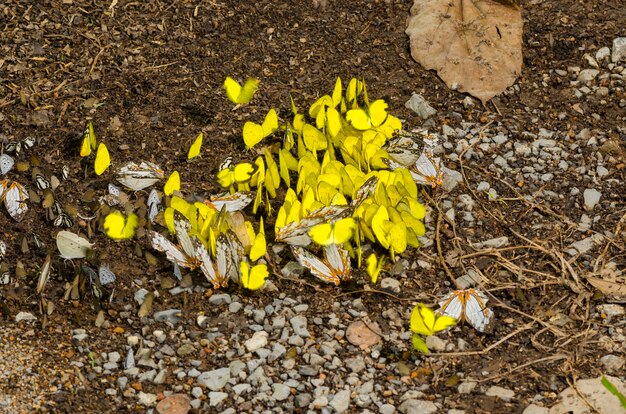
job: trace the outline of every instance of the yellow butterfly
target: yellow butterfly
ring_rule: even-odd
[[[243,87],[236,81],[230,77],[227,77],[224,82],[224,88],[226,91],[227,96],[230,101],[236,104],[245,104],[251,101],[252,98],[258,87],[259,80],[252,78],[248,78],[245,83]]]
[[[89,156],[93,150],[95,150],[97,145],[95,133],[91,121],[89,121],[86,126],[85,129],[81,146],[80,152],[80,156],[83,157]]]
[[[375,284],[381,271],[384,264],[385,260],[384,256],[379,259],[377,257],[374,253],[371,253],[366,260],[367,268],[366,267],[367,272],[370,277],[373,284]]]
[[[251,149],[262,140],[273,133],[278,129],[278,117],[275,110],[271,109],[267,114],[262,124],[260,125],[249,121],[244,124],[243,131],[243,139],[247,149]]]
[[[310,124],[305,124],[303,128],[303,134],[302,132],[305,148],[311,151],[318,151],[325,150],[328,146],[328,141],[325,135],[319,130],[314,126]]]
[[[107,215],[104,221],[103,226],[107,236],[115,240],[120,240],[129,239],[133,237],[138,226],[139,222],[138,216],[131,212],[126,218],[120,211],[116,210]]]
[[[325,223],[317,225],[311,228],[309,232],[309,235],[315,243],[324,246],[331,244],[343,244],[352,238],[356,225],[355,220],[351,217],[347,217],[334,222]]]
[[[243,260],[240,264],[241,282],[244,287],[250,290],[257,290],[261,288],[265,283],[265,279],[268,277],[269,273],[265,264],[256,265],[251,268],[247,261]]]
[[[196,138],[190,148],[188,152],[188,159],[192,159],[198,156],[200,153],[201,148],[203,140],[203,133],[201,132]]]
[[[456,319],[450,316],[439,316],[424,304],[420,303],[412,310],[410,324],[410,328],[413,333],[412,341],[414,348],[424,353],[428,353],[429,351],[424,341],[420,335],[426,336],[430,336],[436,333],[444,330],[456,324]]]
[[[248,162],[243,162],[224,169],[218,172],[217,177],[219,183],[222,187],[229,188],[234,188],[234,184],[248,183],[258,168],[256,164],[252,164]]]
[[[97,151],[94,166],[95,174],[100,175],[109,167],[111,162],[109,152],[105,144],[103,143],[99,143]]]
[[[388,105],[383,99],[372,102],[366,109],[352,109],[347,112],[345,117],[348,122],[350,122],[353,127],[359,130],[365,130],[382,125],[386,120],[388,115],[387,111]]]
[[[181,186],[180,177],[178,171],[174,171],[170,176],[167,181],[165,185],[163,190],[165,195],[170,196],[175,192],[173,191],[179,191]]]

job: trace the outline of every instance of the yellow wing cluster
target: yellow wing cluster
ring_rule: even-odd
[[[108,149],[104,143],[97,144],[97,141],[94,129],[92,123],[89,121],[86,126],[84,132],[80,150],[80,157],[89,157],[93,151],[96,151],[96,155],[94,163],[94,170],[97,175],[102,175],[111,164],[110,155]]]
[[[411,149],[406,147],[406,139],[397,142],[403,123],[388,112],[388,104],[381,99],[370,102],[365,82],[352,78],[345,89],[339,77],[331,93],[316,100],[306,112],[299,112],[292,98],[290,119],[279,120],[274,109],[269,110],[262,124],[247,122],[243,129],[243,140],[246,148],[252,149],[259,145],[256,159],[228,166],[218,172],[218,183],[231,192],[256,190],[253,214],[264,204],[266,214],[271,215],[273,202],[279,195],[284,197],[277,213],[274,227],[276,240],[299,248],[294,250],[297,259],[322,280],[337,282],[338,278],[327,273],[333,266],[324,265],[326,258],[312,260],[309,255],[325,249],[330,245],[336,245],[348,252],[361,264],[362,246],[366,243],[377,244],[388,250],[392,259],[410,247],[419,247],[419,237],[425,233],[423,222],[425,207],[418,202],[418,184],[432,183],[417,177],[407,166],[398,165],[386,150],[390,147],[396,156],[402,149],[407,156]],[[374,282],[382,270],[383,258],[374,262],[370,258],[368,266],[370,276]],[[417,151],[424,149],[421,136],[417,136],[410,142]],[[420,154],[402,158],[414,162],[419,159]]]

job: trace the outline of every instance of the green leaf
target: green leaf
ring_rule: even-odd
[[[607,378],[603,376],[601,380],[601,382],[607,390],[618,398],[623,408],[626,408],[626,397],[616,389],[616,388]]]

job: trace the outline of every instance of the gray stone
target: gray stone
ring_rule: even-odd
[[[576,388],[569,387],[560,393],[560,401],[550,409],[550,414],[581,413],[585,413],[590,412],[590,404],[594,412],[605,414],[623,413],[624,411],[619,399],[612,395],[601,382],[602,376],[589,379],[579,379],[576,383]],[[606,375],[605,377],[615,386],[617,390],[623,394],[626,394],[626,383],[618,378]]]
[[[103,365],[103,369],[111,371],[114,370],[116,370],[118,367],[117,363],[113,362],[108,362],[104,364]]]
[[[625,314],[625,311],[623,306],[616,304],[602,304],[597,307],[597,310],[601,312],[602,314],[606,315],[607,318],[611,318],[617,316],[621,316]]]
[[[426,345],[429,349],[434,351],[441,352],[446,350],[447,341],[444,340],[438,337],[433,335],[434,336],[428,336],[425,341]]]
[[[139,381],[142,382],[152,382],[156,376],[157,372],[156,370],[150,370],[143,373],[139,376]]]
[[[110,362],[114,362],[116,363],[120,361],[121,357],[122,356],[118,353],[120,352],[110,352],[108,355],[108,359]]]
[[[609,58],[611,54],[611,51],[609,47],[601,47],[596,53],[595,57],[596,61],[601,63]]]
[[[401,285],[399,280],[392,278],[390,278],[386,277],[388,278],[383,278],[381,281],[381,288],[391,290],[389,291],[396,292],[400,292],[401,288]]]
[[[477,385],[477,382],[469,381],[465,381],[460,384],[457,388],[458,392],[461,394],[470,394],[474,389]]]
[[[620,374],[626,362],[624,358],[616,355],[609,354],[604,356],[600,358],[600,362],[604,367],[607,373],[612,374]]]
[[[239,302],[231,302],[229,306],[229,312],[232,313],[236,313],[240,311],[242,309],[243,305]]]
[[[429,104],[424,97],[417,93],[413,93],[410,99],[405,103],[405,107],[415,112],[424,120],[434,115],[437,111],[431,106]]]
[[[212,305],[218,306],[224,304],[230,304],[231,302],[231,298],[229,294],[216,294],[212,295],[209,299],[209,303]]]
[[[290,387],[284,384],[280,383],[274,383],[272,386],[272,398],[277,401],[283,401],[287,399],[291,395],[290,391]]]
[[[330,406],[338,413],[342,413],[349,409],[350,402],[351,398],[351,394],[350,390],[343,390],[336,393],[332,400],[331,399]]]
[[[145,406],[151,406],[155,403],[157,399],[157,395],[149,393],[145,393],[141,391],[140,391],[137,397],[138,399],[138,403]]]
[[[222,389],[226,384],[230,378],[230,369],[227,367],[205,372],[203,372],[197,379],[198,383],[207,387],[212,391],[218,391]]]
[[[244,383],[246,384],[238,384],[232,387],[233,391],[238,395],[250,391],[252,387],[250,384]]]
[[[185,343],[180,346],[176,352],[179,357],[184,357],[191,354],[195,352],[195,347],[190,343]]]
[[[611,60],[614,64],[618,62],[626,57],[626,37],[620,37],[613,40],[613,44]]]
[[[309,337],[310,334],[307,328],[307,318],[302,315],[297,315],[290,319],[290,323],[293,329],[295,334],[301,337]]]
[[[301,408],[307,407],[310,403],[312,398],[311,394],[307,393],[296,394],[295,399],[296,405]]]
[[[453,190],[461,183],[463,182],[463,177],[461,173],[455,170],[449,169],[443,166],[442,170],[443,174],[442,187],[445,191],[449,192]]]
[[[545,407],[543,407],[533,404],[532,404],[527,407],[524,410],[522,414],[549,414],[549,409]]]
[[[587,189],[583,192],[584,204],[584,208],[588,211],[593,210],[596,205],[599,201],[602,195],[602,193],[597,190],[593,188],[589,188],[591,189]]]
[[[194,398],[199,398],[203,395],[203,391],[201,387],[193,387],[191,394]]]
[[[583,69],[578,75],[577,80],[583,83],[586,83],[592,80],[599,74],[599,70],[595,69]]]
[[[160,370],[152,382],[155,384],[159,385],[165,383],[166,378],[167,380],[168,371],[167,369],[164,369]]]
[[[512,390],[497,386],[492,386],[486,391],[485,395],[495,397],[507,402],[511,401],[513,398],[515,394],[516,393]]]
[[[438,407],[434,403],[430,401],[409,399],[403,402],[398,408],[399,412],[406,414],[432,414],[437,413]]]
[[[168,310],[161,311],[153,313],[153,319],[158,322],[169,322],[175,325],[180,319],[181,315],[181,311],[177,309],[170,309]]]
[[[362,357],[358,357],[347,359],[345,362],[345,366],[355,373],[359,373],[364,370],[366,369],[366,365]]]
[[[227,398],[228,398],[228,393],[220,392],[211,392],[208,394],[209,398],[209,406],[214,407],[218,405]]]
[[[390,404],[384,404],[379,407],[379,413],[382,414],[394,414],[396,410],[395,406],[394,406]]]
[[[230,375],[233,377],[238,377],[242,371],[243,371],[247,368],[246,367],[245,363],[239,360],[233,360],[229,365]]]
[[[265,346],[268,342],[268,338],[269,334],[264,331],[259,331],[254,333],[252,337],[245,341],[244,344],[246,348],[249,352],[253,352]]]

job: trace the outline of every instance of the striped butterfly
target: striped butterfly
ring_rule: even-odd
[[[252,191],[243,191],[230,194],[228,192],[210,196],[208,200],[204,200],[204,204],[208,205],[214,208],[218,211],[221,211],[223,207],[228,212],[235,212],[243,209],[253,201],[256,193]]]
[[[144,161],[138,165],[131,161],[117,171],[117,180],[126,187],[135,191],[141,190],[150,186],[164,178],[164,172],[160,167],[153,163]]]
[[[297,222],[292,222],[281,228],[276,231],[275,240],[278,242],[283,242],[295,246],[306,247],[313,241],[309,235],[310,228],[325,222],[334,222],[352,215],[355,207],[349,206],[332,205],[319,208],[312,212],[301,220]]]
[[[453,317],[459,321],[464,320],[480,332],[486,332],[494,315],[493,311],[486,307],[488,299],[484,293],[477,289],[471,288],[463,290],[457,290],[449,293],[439,302],[440,308],[437,312],[440,315],[445,315]]]
[[[24,186],[17,182],[6,179],[4,180],[0,180],[0,202],[3,202],[10,216],[16,221],[20,221],[28,210],[28,206],[26,203],[29,198],[29,195]]]
[[[324,247],[324,259],[320,259],[307,250],[297,246],[292,246],[292,251],[296,259],[300,265],[308,269],[315,276],[323,281],[337,285],[343,280],[349,280],[351,272],[351,265],[348,251],[336,244],[331,244]]]

